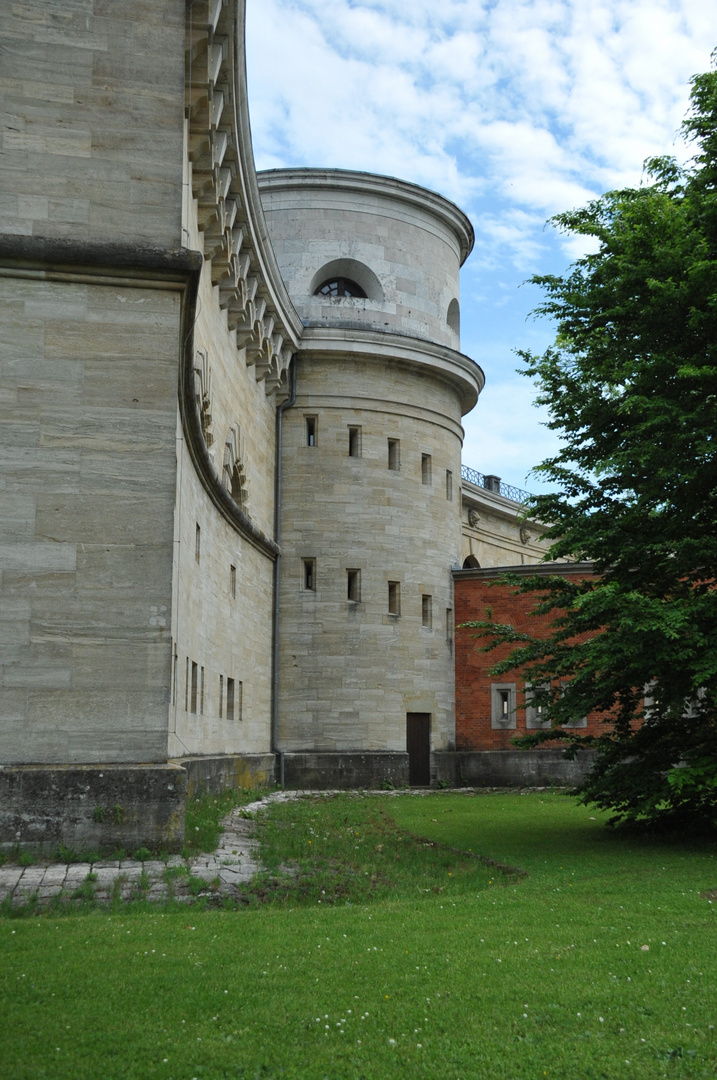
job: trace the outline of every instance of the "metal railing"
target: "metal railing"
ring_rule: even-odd
[[[483,474],[464,465],[461,468],[461,475],[463,480],[490,491],[519,504],[523,504],[532,498],[532,494],[527,491],[503,482],[500,477]]]

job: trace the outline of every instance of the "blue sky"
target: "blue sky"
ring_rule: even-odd
[[[551,324],[527,318],[541,297],[537,288],[521,284],[534,273],[561,273],[582,248],[544,225],[551,214],[580,205],[611,187],[639,184],[644,158],[657,154],[690,155],[675,135],[687,109],[690,76],[708,68],[717,39],[717,7],[702,0],[333,0],[247,0],[247,65],[254,150],[258,168],[297,166],[353,168],[396,176],[429,187],[456,201],[469,216],[476,232],[475,250],[462,270],[461,349],[482,365],[487,382],[477,408],[465,418],[464,463],[517,485],[540,491],[529,470],[555,449],[555,437],[542,424],[530,382],[516,373],[518,347],[542,351],[552,340]]]

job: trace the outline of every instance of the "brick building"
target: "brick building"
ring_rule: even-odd
[[[498,581],[506,571],[519,575],[558,575],[582,579],[590,574],[591,564],[544,563],[540,565],[464,569],[454,573],[456,624],[456,778],[465,782],[521,783],[530,782],[552,783],[578,780],[584,769],[585,755],[575,762],[564,761],[559,742],[531,751],[519,751],[512,743],[518,736],[549,727],[549,723],[530,702],[530,687],[520,670],[499,676],[491,675],[491,668],[508,655],[512,647],[504,643],[488,653],[483,651],[473,631],[462,624],[489,619],[532,633],[548,631],[549,617],[530,614],[539,599],[535,594],[516,594],[515,588]],[[602,718],[595,714],[576,718],[572,727],[582,734],[599,734],[603,729]]]

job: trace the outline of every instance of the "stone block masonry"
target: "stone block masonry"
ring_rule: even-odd
[[[180,850],[184,842],[184,815],[187,787],[187,772],[175,764],[160,765],[44,766],[0,766],[0,850],[24,849],[52,853],[62,846],[80,852],[124,849],[131,852],[142,846],[169,852]]]

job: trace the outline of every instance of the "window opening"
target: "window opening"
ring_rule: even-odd
[[[202,665],[200,675],[200,707],[199,711],[202,716],[204,714],[205,692],[205,669]]]
[[[565,728],[583,728],[587,726],[587,716],[581,716],[583,717],[578,717],[573,720],[563,724],[561,726]],[[568,685],[565,681],[561,685],[561,692]]]
[[[396,616],[400,616],[401,612],[400,582],[396,581],[388,581],[388,614]]]
[[[454,633],[454,616],[452,608],[446,608],[446,639],[448,644],[452,646]]]
[[[429,594],[422,594],[422,626],[429,629],[432,629],[432,596]]]
[[[446,320],[449,327],[456,335],[460,335],[460,309],[458,300],[455,298],[450,301],[448,307]]]
[[[349,427],[349,447],[348,452],[350,457],[361,457],[361,427]]]
[[[234,565],[230,565],[230,593],[232,598],[236,598],[236,568]]]
[[[453,497],[453,474],[451,470],[446,470],[446,501],[452,501]]]
[[[347,597],[350,602],[360,602],[360,569],[347,569]]]
[[[317,435],[317,419],[314,415],[305,417],[306,437],[306,445],[312,447],[316,445]]]
[[[200,525],[196,522],[195,537],[195,560],[198,565],[200,563],[201,549],[201,529]]]
[[[516,725],[516,687],[514,683],[494,683],[491,687],[491,728],[505,728],[514,729]]]
[[[235,697],[235,679],[228,677],[227,679],[226,702],[226,716],[227,720],[232,721],[234,720]]]
[[[388,470],[398,471],[400,468],[400,441],[396,439],[388,439]]]
[[[431,455],[427,454],[421,454],[421,471],[422,483],[425,485],[430,485],[431,483],[432,462]]]
[[[315,574],[315,559],[303,559],[303,585],[305,590],[310,591],[315,591],[316,587]]]
[[[236,701],[237,721],[243,721],[243,681],[238,681],[236,689]]]
[[[189,708],[189,697],[190,675],[190,661],[188,657],[186,657],[185,684],[185,698],[184,709],[186,713]]]
[[[359,284],[349,278],[343,277],[336,277],[324,281],[315,291],[315,295],[321,295],[331,297],[345,298],[349,297],[362,298],[367,298],[367,294]]]
[[[219,674],[219,702],[218,715],[221,720],[222,717],[223,709],[224,687],[224,676]]]
[[[190,712],[196,715],[197,711],[198,679],[198,664],[192,661],[191,666],[191,682],[190,705]]]
[[[525,683],[526,728],[530,729],[541,728],[550,726],[548,706],[542,703],[538,704],[534,702],[533,693],[534,690],[548,690],[550,685],[548,682],[533,684],[529,683]]]

